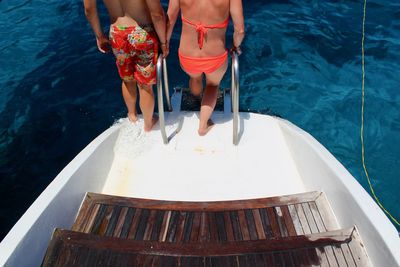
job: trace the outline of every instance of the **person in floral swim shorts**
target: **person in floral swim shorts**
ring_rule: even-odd
[[[116,58],[116,61],[120,77],[125,81],[129,82],[135,80],[140,84],[156,84],[156,72],[155,68],[157,59],[158,47],[158,42],[152,26],[143,27],[135,26],[128,27],[116,26],[112,26],[110,30],[110,41],[113,52]]]
[[[156,65],[159,47],[160,47],[165,58],[168,54],[168,45],[166,42],[166,23],[164,11],[159,0],[132,0],[128,1],[120,0],[103,0],[108,10],[111,22],[109,40],[103,32],[97,11],[97,0],[84,0],[85,13],[92,28],[96,36],[97,45],[99,50],[104,53],[108,52],[111,46],[113,52],[116,58],[116,63],[119,74],[122,80],[122,92],[128,111],[128,117],[130,121],[135,122],[138,120],[136,109],[137,87],[139,88],[140,98],[140,107],[143,114],[144,124],[144,131],[149,132],[157,122],[157,118],[153,116],[154,106],[154,94],[151,86],[156,83]]]

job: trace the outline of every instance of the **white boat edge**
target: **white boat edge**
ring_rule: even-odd
[[[53,231],[55,227],[68,228],[72,225],[83,198],[86,193],[91,191],[96,192],[101,191],[104,182],[107,176],[110,166],[102,165],[98,166],[95,173],[96,177],[84,175],[90,170],[92,174],[94,169],[88,166],[92,163],[96,161],[96,157],[100,155],[104,157],[113,157],[113,153],[94,153],[105,149],[109,149],[108,144],[114,145],[116,139],[118,135],[119,126],[111,126],[85,147],[55,178],[33,203],[13,227],[0,244],[0,266],[39,266],[44,255],[47,245],[43,240],[50,240]],[[64,209],[64,204],[66,200],[71,205],[66,209]],[[55,214],[60,216],[47,217]],[[111,159],[104,161],[112,163]],[[23,261],[30,258],[33,261]],[[43,242],[37,242],[34,240],[40,240]],[[24,260],[20,257],[24,254]],[[80,177],[87,177],[81,180]],[[36,243],[38,246],[31,246]],[[92,182],[96,179],[96,183]]]
[[[90,167],[97,162],[107,162],[111,164],[113,156],[112,149],[117,139],[120,126],[116,125],[111,127],[95,139],[66,166],[19,220],[0,244],[0,266],[36,266],[40,264],[51,236],[52,231],[55,227],[67,229],[71,227],[82,200],[86,192],[101,192],[102,188],[107,177],[110,166],[106,164],[97,164],[95,168]],[[325,192],[333,209],[339,224],[343,228],[356,225],[360,233],[369,256],[374,266],[400,266],[400,240],[396,229],[364,189],[340,163],[334,158],[332,154],[310,135],[298,127],[283,119],[273,118],[279,126],[285,141],[296,164],[296,168],[304,179],[303,181],[308,191],[318,190]],[[262,120],[263,115],[251,114],[252,118]]]

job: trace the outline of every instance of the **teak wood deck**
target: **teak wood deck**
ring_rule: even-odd
[[[42,266],[286,266],[371,266],[362,244],[356,228],[340,230],[324,194],[319,191],[295,195],[249,200],[211,202],[185,202],[150,200],[119,197],[88,193],[85,198],[71,231],[57,229],[54,233]]]

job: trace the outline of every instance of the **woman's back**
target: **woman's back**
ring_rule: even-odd
[[[170,0],[168,8],[167,43],[171,38],[173,29],[178,17],[179,11],[181,11],[182,19],[182,31],[180,45],[178,53],[181,66],[184,71],[190,76],[189,87],[194,95],[202,98],[200,113],[198,134],[201,136],[205,135],[213,126],[211,118],[216,102],[220,83],[228,67],[228,52],[225,45],[225,38],[226,30],[231,16],[234,25],[233,44],[235,49],[239,48],[244,36],[244,24],[242,0]],[[205,89],[203,91],[203,79],[205,75],[206,81]]]
[[[225,41],[226,27],[222,26],[214,29],[208,29],[207,25],[223,24],[229,17],[230,5],[230,0],[180,0],[181,15],[186,19],[194,24],[202,24],[206,26],[204,40],[201,46],[199,41],[200,33],[196,30],[196,26],[190,24],[186,22],[183,23],[182,28],[182,32],[180,44],[180,52],[183,54],[195,57],[204,57],[221,55],[226,50],[225,45]]]

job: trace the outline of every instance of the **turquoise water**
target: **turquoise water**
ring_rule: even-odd
[[[60,1],[28,0],[0,1],[0,132],[0,240],[28,207],[70,160],[95,137],[126,113],[120,91],[120,84],[112,56],[98,53],[93,35],[85,19],[81,0]],[[243,48],[244,53],[241,57],[241,109],[276,115],[289,120],[312,134],[337,158],[369,192],[362,168],[359,136],[361,100],[361,35],[362,1],[276,1],[254,0],[244,2],[247,35]],[[389,1],[368,1],[366,32],[366,119],[365,124],[366,160],[375,190],[382,201],[395,217],[400,218],[400,204],[398,176],[400,172],[400,77],[398,71],[400,67],[400,4]],[[187,78],[180,69],[176,56],[179,30],[172,39],[172,52],[168,60],[170,72],[175,71],[170,77],[171,86],[186,86]],[[103,25],[107,25],[105,10],[101,8]],[[230,82],[227,78],[222,85],[227,88]]]

